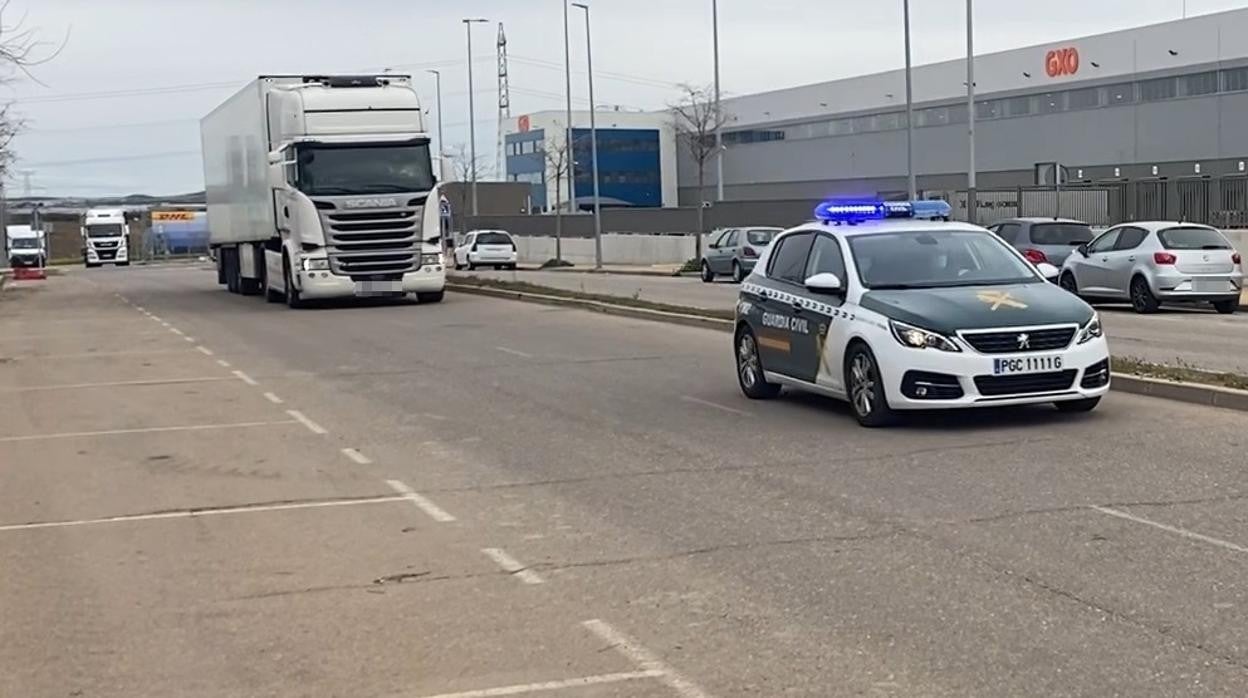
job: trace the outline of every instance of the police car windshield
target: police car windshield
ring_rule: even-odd
[[[1041,281],[1032,268],[992,234],[984,232],[950,230],[944,231],[884,233],[854,236],[850,238],[850,245],[860,279],[864,287],[875,289],[936,288],[943,287],[1017,284]]]

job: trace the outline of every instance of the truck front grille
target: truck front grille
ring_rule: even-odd
[[[357,211],[322,210],[321,215],[327,235],[328,253],[332,271],[336,274],[355,277],[392,276],[414,271],[420,267],[421,238],[419,230],[422,210],[419,206],[397,209]]]

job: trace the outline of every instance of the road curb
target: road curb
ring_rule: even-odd
[[[734,329],[734,321],[701,315],[680,313],[625,306],[593,300],[547,295],[499,288],[448,282],[447,288],[454,291],[529,302],[586,309],[609,314],[655,321],[672,323],[730,332]],[[1204,384],[1172,381],[1114,372],[1110,389],[1128,393],[1200,405],[1248,412],[1248,392]]]
[[[684,276],[696,276],[697,272],[685,272],[641,269],[631,270],[609,269],[599,269],[580,267],[552,267],[546,268],[526,266],[520,266],[515,270],[521,272],[530,272],[535,271],[561,273],[572,273],[633,276],[674,278]]]
[[[1244,391],[1216,386],[1166,380],[1119,373],[1113,373],[1111,387],[1124,392],[1200,405],[1243,411],[1248,411],[1248,391]]]
[[[593,300],[542,294],[469,284],[446,282],[446,289],[453,291],[556,306],[573,307],[614,315],[731,332],[734,326],[733,321],[726,319],[694,314],[678,313],[653,309],[626,306]]]

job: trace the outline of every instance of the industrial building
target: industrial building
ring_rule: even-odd
[[[669,114],[601,110],[595,113],[598,148],[599,194],[603,206],[619,208],[669,207],[677,205],[676,137]],[[566,175],[555,178],[558,158],[569,161],[560,151],[565,151],[567,115],[564,111],[547,111],[521,116],[505,123],[504,150],[506,180],[510,182],[526,182],[532,185],[532,211],[551,211],[559,204],[568,210],[569,186]],[[572,116],[572,168],[577,209],[586,210],[592,207],[593,186],[589,111],[573,111]],[[558,193],[555,184],[556,178],[561,181]]]
[[[981,189],[1053,183],[1055,161],[1071,183],[1169,182],[1212,179],[1224,186],[1200,187],[1210,197],[1227,199],[1201,202],[1207,207],[1246,209],[1248,189],[1235,177],[1244,173],[1248,147],[1248,26],[1248,8],[975,57],[976,166]],[[904,70],[893,71],[727,99],[723,104],[731,125],[725,130],[724,179],[726,199],[737,200],[820,198],[828,195],[901,193],[907,189],[905,87]],[[914,67],[914,160],[921,191],[952,191],[966,187],[968,164],[968,113],[965,59]],[[681,204],[697,203],[695,167],[682,157],[679,167]],[[708,188],[715,186],[713,166],[709,168]]]

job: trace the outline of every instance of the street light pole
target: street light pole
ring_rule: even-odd
[[[913,110],[912,69],[910,15],[909,0],[903,0],[905,60],[906,123],[906,143],[907,163],[908,195],[910,200],[917,200],[917,184],[913,158],[914,117]]]
[[[588,83],[590,107],[590,127],[592,172],[593,184],[593,204],[595,239],[595,269],[602,269],[602,238],[598,151],[596,128],[596,116],[594,92],[594,80],[592,62],[592,44],[590,22],[590,9],[587,4],[573,2],[572,6],[585,10],[587,57]]]
[[[431,69],[426,72],[435,75],[436,95],[437,123],[438,146],[437,151],[440,161],[444,155],[445,149],[443,131],[443,122],[441,76],[440,71]]]
[[[973,0],[966,0],[967,41],[968,139],[968,188],[967,207],[968,221],[974,225],[977,221],[977,175],[975,141],[975,83],[974,60],[973,5]]]
[[[471,26],[475,23],[485,23],[487,19],[475,18],[461,20],[465,25],[467,40],[468,98],[469,102],[470,162],[471,196],[472,201],[471,210],[473,217],[479,214],[477,182],[478,178],[475,133],[475,112]]]
[[[565,61],[565,74],[566,114],[565,148],[567,152],[568,164],[568,199],[570,212],[576,212],[575,177],[575,160],[573,136],[571,77],[570,40],[568,9],[568,0],[562,0],[563,10]]]
[[[724,201],[724,177],[723,170],[724,148],[722,140],[722,123],[720,73],[719,38],[718,21],[718,0],[712,0],[714,68],[715,130],[716,156],[717,201]]]

